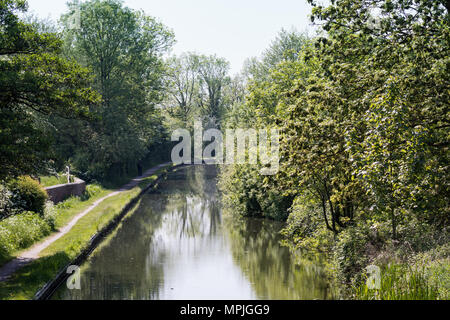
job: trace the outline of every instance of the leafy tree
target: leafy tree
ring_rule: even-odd
[[[233,92],[231,79],[228,75],[229,67],[229,63],[225,60],[214,55],[210,56],[188,53],[177,57],[173,57],[168,60],[169,67],[167,79],[168,96],[165,102],[165,106],[172,118],[178,119],[185,127],[191,127],[194,119],[207,119],[212,123],[209,125],[216,125],[222,121],[226,111],[233,102]]]
[[[230,79],[228,75],[229,63],[225,60],[214,55],[212,56],[207,56],[201,55],[197,57],[198,61],[198,72],[200,80],[200,105],[203,114],[213,119],[219,120],[223,115],[225,110],[224,97],[223,93],[225,86],[229,84]]]
[[[289,50],[281,54],[275,49],[290,47],[289,45],[273,45],[268,55],[249,64],[247,71],[251,78],[246,102],[239,114],[254,114],[246,121],[253,126],[277,126],[283,132],[281,160],[282,168],[275,184],[287,193],[314,200],[320,209],[319,213],[325,226],[336,234],[349,227],[369,219],[376,221],[391,221],[392,238],[398,238],[398,225],[412,219],[444,226],[448,224],[448,98],[449,91],[448,62],[448,16],[447,3],[443,1],[364,1],[343,1],[332,1],[328,8],[313,3],[312,20],[323,27],[325,33],[312,42],[300,42],[303,48],[294,55]]]
[[[1,0],[0,5],[0,107],[0,139],[1,143],[0,154],[0,178],[25,174],[33,174],[45,168],[45,161],[49,158],[52,139],[48,129],[48,118],[54,116],[59,118],[82,119],[89,119],[91,110],[100,100],[99,96],[91,87],[90,76],[88,70],[81,67],[73,61],[65,59],[61,56],[62,42],[56,33],[39,32],[35,25],[25,23],[19,19],[18,13],[27,11],[27,2],[18,0]]]
[[[288,95],[299,79],[303,79],[308,76],[311,71],[311,66],[298,63],[298,58],[305,55],[292,49],[305,50],[309,45],[305,37],[297,33],[287,33],[282,31],[277,39],[260,59],[255,59],[251,68],[245,67],[242,80],[234,79],[236,89],[233,90],[240,93],[230,95],[236,97],[233,106],[227,113],[227,125],[233,127],[245,127],[269,129],[274,128],[280,129],[285,117],[289,115],[288,105],[294,102]],[[278,220],[286,220],[289,214],[288,209],[292,205],[293,195],[286,192],[286,181],[281,180],[279,175],[268,177],[261,176],[258,166],[234,165],[226,169],[221,177],[224,194],[225,204],[238,209],[239,213],[245,216],[263,216]],[[243,84],[247,84],[245,89],[239,89]]]
[[[350,160],[355,169],[352,173],[363,183],[365,191],[371,196],[372,210],[390,218],[392,223],[392,237],[397,238],[396,227],[404,214],[414,212],[428,218],[448,221],[448,143],[448,125],[449,78],[447,73],[449,40],[448,13],[448,1],[406,1],[387,1],[335,1],[327,8],[316,6],[313,12],[313,18],[320,20],[330,37],[320,39],[322,52],[325,57],[323,67],[335,87],[345,94],[349,122],[341,134],[346,141]]]
[[[181,57],[173,57],[168,60],[167,86],[168,90],[168,96],[165,102],[165,106],[171,116],[180,119],[183,125],[187,126],[188,122],[195,116],[199,116],[198,112],[199,104],[199,96],[200,84],[198,72],[198,57],[192,53],[181,54]]]
[[[435,213],[446,207],[446,163],[448,159],[448,137],[444,132],[448,125],[446,108],[448,100],[448,78],[445,74],[446,54],[448,43],[445,8],[435,2],[425,1],[333,1],[330,7],[315,6],[311,19],[321,22],[328,35],[316,40],[316,50],[304,55],[304,64],[316,59],[317,68],[305,80],[299,79],[287,95],[296,100],[284,121],[285,135],[284,151],[286,174],[291,190],[314,190],[322,204],[324,221],[329,229],[338,232],[353,222],[357,212],[383,220],[391,219],[392,237],[397,238],[396,228],[401,219],[400,215],[419,209],[432,208]]]
[[[256,80],[261,80],[269,76],[272,69],[276,68],[277,65],[283,62],[290,61],[297,61],[299,54],[310,41],[308,36],[293,29],[289,31],[282,29],[274,40],[273,40],[268,49],[265,50],[261,58],[251,58],[246,60],[243,72],[247,77]]]
[[[173,34],[164,25],[140,11],[135,11],[125,6],[118,0],[93,0],[82,3],[79,8],[81,24],[80,28],[71,29],[67,27],[65,31],[66,53],[94,71],[96,88],[103,96],[102,106],[96,112],[100,120],[92,125],[83,127],[80,138],[81,146],[72,154],[72,159],[80,170],[87,171],[96,176],[103,176],[108,169],[114,169],[116,173],[122,174],[148,154],[150,146],[165,140],[165,135],[161,115],[156,105],[161,102],[164,94],[163,77],[165,71],[162,56],[173,44]],[[61,17],[66,26],[72,12]]]

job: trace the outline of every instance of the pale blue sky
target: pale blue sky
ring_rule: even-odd
[[[178,54],[187,51],[193,51],[206,54],[216,54],[227,59],[231,64],[232,73],[239,72],[246,58],[260,55],[282,28],[289,29],[293,27],[300,31],[312,30],[308,17],[312,8],[304,0],[124,0],[125,5],[134,9],[143,9],[147,14],[158,18],[175,32],[177,42],[172,53]],[[28,0],[31,11],[43,18],[50,17],[56,21],[62,13],[66,11],[66,0]]]

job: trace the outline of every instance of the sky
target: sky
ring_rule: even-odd
[[[173,55],[189,51],[204,54],[215,54],[226,59],[230,62],[232,74],[238,73],[241,69],[246,58],[260,56],[275,38],[277,34],[282,28],[287,29],[295,28],[299,31],[308,31],[311,35],[313,30],[308,17],[312,9],[305,0],[125,0],[123,4],[134,9],[143,9],[146,14],[157,18],[167,26],[174,31],[177,42],[172,51]],[[30,11],[42,18],[50,18],[56,22],[62,13],[67,11],[66,0],[28,0]]]

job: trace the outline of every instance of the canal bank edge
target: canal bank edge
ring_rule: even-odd
[[[151,189],[157,186],[159,182],[167,177],[167,175],[177,169],[186,166],[182,164],[180,165],[172,165],[163,169],[163,171],[158,175],[157,179],[151,182],[136,196],[128,202],[118,215],[117,215],[104,227],[98,232],[92,236],[87,245],[76,258],[61,269],[54,278],[48,282],[39,290],[37,292],[33,298],[33,300],[48,300],[58,288],[69,278],[70,274],[67,273],[67,268],[72,265],[80,266],[104,240],[119,224],[123,219],[137,203],[142,196]]]

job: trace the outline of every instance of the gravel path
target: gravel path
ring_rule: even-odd
[[[69,223],[47,238],[43,241],[36,244],[0,268],[0,282],[5,281],[20,268],[39,258],[40,252],[45,249],[60,238],[69,232],[77,222],[106,199],[114,196],[120,193],[131,189],[138,185],[143,179],[152,175],[161,168],[169,165],[171,163],[164,163],[148,170],[141,176],[135,178],[118,190],[111,193],[95,201],[93,204],[83,211],[75,216]]]

